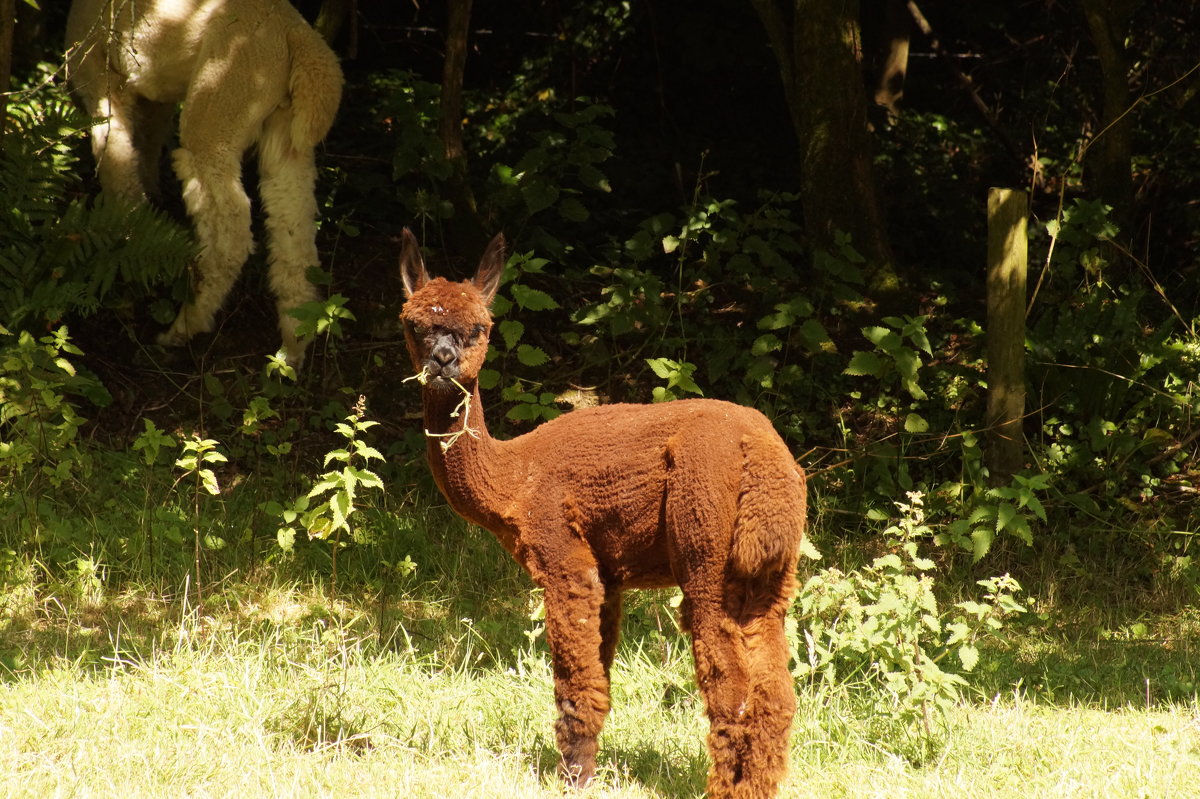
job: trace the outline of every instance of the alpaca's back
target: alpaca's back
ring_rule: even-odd
[[[193,138],[208,140],[230,137],[226,145],[240,153],[254,143],[258,124],[277,108],[298,105],[293,135],[300,148],[310,148],[323,138],[332,123],[340,98],[341,74],[336,57],[287,0],[75,0],[69,14],[66,39],[69,46],[68,72],[72,85],[95,114],[104,95],[119,91],[157,103],[175,104],[187,100]],[[254,121],[253,128],[236,123],[242,119]]]
[[[628,585],[666,585],[680,579],[670,564],[671,550],[704,548],[731,554],[734,566],[752,574],[764,566],[794,564],[804,524],[804,482],[798,467],[768,420],[754,409],[716,400],[695,399],[650,405],[614,404],[572,411],[502,445],[512,472],[503,481],[515,489],[512,507],[556,506],[563,509],[614,577]]]

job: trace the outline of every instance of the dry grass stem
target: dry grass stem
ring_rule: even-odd
[[[451,418],[458,418],[461,414],[463,426],[458,431],[447,433],[434,433],[426,429],[424,432],[427,437],[445,439],[439,442],[443,452],[448,451],[459,438],[465,433],[477,439],[481,436],[478,429],[470,427],[468,422],[470,408],[471,394],[460,382],[453,378],[448,378],[463,394],[463,398],[451,413]],[[423,386],[427,385],[428,381],[431,376],[426,367],[423,366],[420,372],[404,379],[402,383],[415,379]]]

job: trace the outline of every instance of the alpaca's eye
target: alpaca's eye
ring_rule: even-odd
[[[472,329],[470,335],[470,339],[473,340],[479,337],[485,333],[486,327],[481,324],[476,324]]]

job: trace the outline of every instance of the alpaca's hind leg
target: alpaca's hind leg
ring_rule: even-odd
[[[175,170],[181,182],[184,202],[193,223],[200,248],[193,299],[182,308],[171,327],[159,337],[159,343],[168,346],[183,346],[192,336],[212,330],[215,315],[235,282],[246,259],[253,249],[250,227],[250,203],[242,185],[240,161],[235,153],[189,150],[185,145],[173,153]]]
[[[318,298],[318,292],[305,274],[310,267],[318,267],[320,262],[315,240],[317,208],[314,194],[316,171],[312,149],[299,151],[292,148],[290,141],[291,115],[290,108],[275,112],[266,122],[259,148],[260,192],[265,212],[265,226],[268,236],[270,285],[276,298],[279,324],[289,364],[300,366],[307,343],[295,334],[300,321],[288,313],[299,306]]]
[[[606,652],[601,632],[606,596],[593,556],[581,542],[576,549],[568,553],[555,552],[553,558],[536,558],[537,562],[528,564],[533,575],[543,587],[547,636],[553,658],[555,694],[559,717],[555,725],[557,743],[561,754],[560,773],[568,784],[582,786],[592,779],[596,767],[597,740],[610,706],[609,683],[602,652]]]
[[[795,578],[789,571],[729,582],[727,605],[740,605],[735,618],[742,631],[746,651],[749,689],[745,711],[740,720],[746,731],[747,750],[742,770],[743,785],[733,795],[748,797],[771,797],[787,770],[791,724],[796,708],[795,690],[789,667],[790,653],[785,634],[784,620],[796,588]]]
[[[601,657],[606,677],[610,674],[612,664],[619,640],[620,626],[622,615],[622,594],[620,590],[612,585],[605,589],[604,601],[601,608],[600,617],[601,645]]]
[[[749,756],[752,748],[751,731],[745,722],[750,693],[750,664],[743,630],[729,614],[721,601],[706,594],[695,595],[685,584],[684,589],[687,598],[683,606],[683,626],[691,631],[697,683],[703,696],[710,725],[707,743],[711,761],[706,794],[712,799],[726,799],[771,795],[745,792]]]
[[[724,585],[724,599],[719,601],[685,586],[683,625],[692,632],[697,681],[704,697],[710,722],[708,748],[712,763],[706,792],[713,799],[769,799],[776,795],[778,784],[786,771],[790,726],[795,708],[794,690],[788,666],[789,656],[783,622],[795,585],[792,574],[780,574],[752,580],[731,580]]]

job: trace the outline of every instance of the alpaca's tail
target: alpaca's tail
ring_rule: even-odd
[[[306,25],[295,25],[287,33],[290,58],[289,92],[291,101],[291,143],[293,148],[301,152],[310,150],[325,137],[333,123],[340,101],[343,82],[343,76],[337,57],[318,33]]]
[[[733,535],[730,565],[738,575],[748,577],[779,571],[794,571],[799,555],[806,520],[806,490],[804,477],[785,446],[773,437],[749,432],[741,440],[743,458],[736,519]]]

